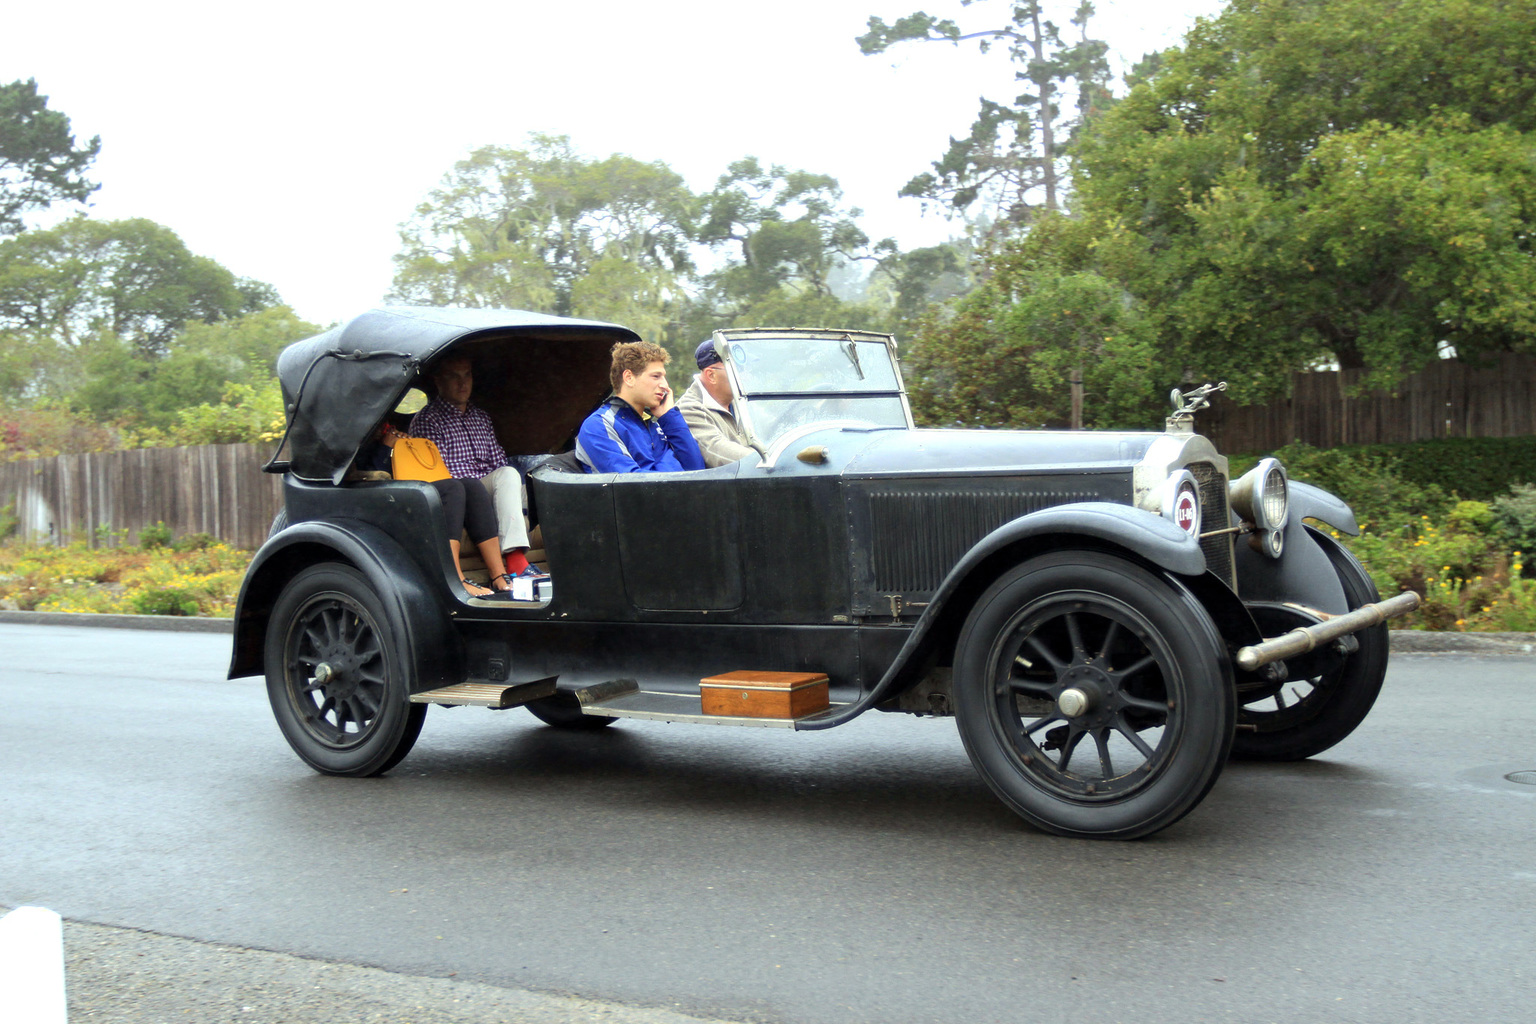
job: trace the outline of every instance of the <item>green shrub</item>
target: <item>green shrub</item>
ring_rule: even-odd
[[[187,591],[177,588],[159,588],[141,591],[132,598],[132,605],[138,614],[152,615],[195,616],[199,613],[200,608],[198,600]]]
[[[15,535],[19,527],[19,518],[16,513],[14,501],[0,508],[0,540],[5,540]]]
[[[1391,455],[1354,449],[1322,450],[1297,442],[1273,453],[1285,466],[1291,478],[1313,484],[1334,494],[1349,504],[1362,528],[1375,531],[1414,525],[1426,516],[1438,520],[1444,517],[1450,500],[1444,490],[1435,484],[1422,485],[1402,477],[1396,460]]]
[[[1481,536],[1490,536],[1494,532],[1495,520],[1492,508],[1488,503],[1480,501],[1459,501],[1451,509],[1447,516],[1447,528],[1456,532]]]
[[[141,549],[147,550],[170,546],[172,538],[172,530],[162,521],[143,527],[139,532],[139,545]]]
[[[172,549],[181,553],[204,550],[217,542],[217,538],[205,532],[200,532],[184,536],[171,544]]]
[[[1516,483],[1536,482],[1536,436],[1505,438],[1445,438],[1401,444],[1346,446],[1322,451],[1298,442],[1274,452],[1298,478],[1324,486],[1318,479],[1300,476],[1286,455],[1309,465],[1314,454],[1352,468],[1359,466],[1389,469],[1394,477],[1429,494],[1438,493],[1474,500],[1492,502]],[[1258,455],[1232,456],[1233,477],[1255,464]],[[1348,474],[1323,465],[1317,471],[1331,479]]]
[[[1512,550],[1528,555],[1524,573],[1528,577],[1536,575],[1536,558],[1529,558],[1532,552],[1536,552],[1536,484],[1521,484],[1513,487],[1510,494],[1494,502],[1491,509],[1491,514],[1498,537]]]
[[[1449,438],[1394,445],[1362,446],[1359,451],[1389,455],[1396,459],[1399,473],[1405,478],[1424,486],[1434,485],[1461,498],[1493,501],[1517,483],[1536,482],[1536,437],[1506,438]]]

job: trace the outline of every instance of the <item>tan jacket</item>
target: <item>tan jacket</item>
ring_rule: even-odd
[[[696,376],[677,404],[704,456],[707,467],[712,468],[728,464],[756,453],[745,431],[737,422],[733,415],[720,409],[705,392],[700,378]]]

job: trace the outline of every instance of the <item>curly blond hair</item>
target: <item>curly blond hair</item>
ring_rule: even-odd
[[[616,343],[611,350],[612,360],[610,371],[610,381],[614,392],[618,392],[623,382],[623,375],[626,370],[638,376],[652,363],[660,361],[665,365],[669,360],[669,354],[660,346],[650,341]]]

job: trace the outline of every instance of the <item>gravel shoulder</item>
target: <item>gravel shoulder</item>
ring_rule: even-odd
[[[509,989],[474,982],[396,974],[376,968],[302,958],[291,955],[204,942],[136,930],[65,921],[64,930],[69,1020],[141,1024],[193,1021],[203,1024],[586,1024],[719,1024],[723,1022],[668,1011]]]

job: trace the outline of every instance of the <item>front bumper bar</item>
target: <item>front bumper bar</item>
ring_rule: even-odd
[[[1258,644],[1244,647],[1236,651],[1235,660],[1238,667],[1250,672],[1267,664],[1311,651],[1320,645],[1345,635],[1354,633],[1410,612],[1421,604],[1420,594],[1406,591],[1387,600],[1367,605],[1317,624],[1298,628],[1278,637],[1265,640]]]

